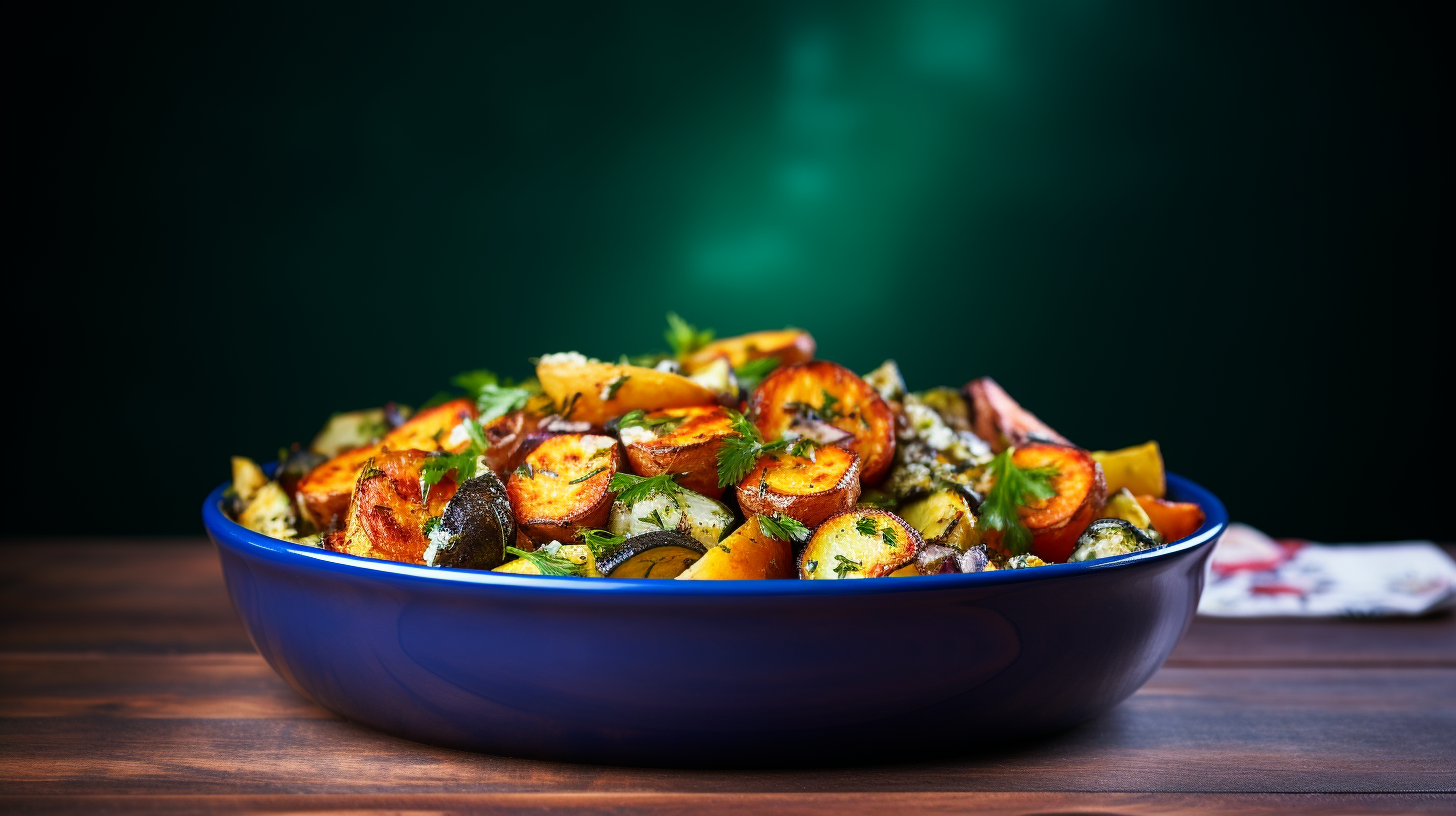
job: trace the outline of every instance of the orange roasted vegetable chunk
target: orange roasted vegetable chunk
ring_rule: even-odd
[[[383,452],[367,462],[357,479],[343,536],[333,535],[325,539],[327,548],[354,555],[417,564],[424,564],[423,555],[429,543],[422,526],[431,517],[440,515],[456,490],[456,484],[448,477],[432,487],[427,501],[424,497],[420,481],[421,467],[428,456],[423,451]]]
[[[790,365],[813,360],[817,344],[808,332],[795,329],[776,331],[762,331],[710,342],[683,360],[684,370],[690,374],[698,371],[720,358],[725,358],[732,367],[737,368],[750,361],[772,357],[777,359],[780,365]]]
[[[1135,495],[1136,500],[1148,515],[1155,529],[1164,536],[1164,542],[1171,543],[1191,535],[1202,525],[1206,515],[1199,505],[1194,503],[1169,501],[1149,495]]]
[[[1051,499],[1035,501],[1018,509],[1022,522],[1032,533],[1032,553],[1047,562],[1064,562],[1072,554],[1076,540],[1099,512],[1106,498],[1106,484],[1100,467],[1088,452],[1077,448],[1050,444],[1031,444],[1017,447],[1012,455],[1012,462],[1019,468],[1055,467],[1059,473],[1052,479],[1051,486],[1056,493]]]
[[[852,452],[836,447],[826,447],[816,450],[814,459],[777,452],[763,456],[752,471],[738,484],[736,494],[740,508],[747,514],[771,515],[777,513],[790,517],[811,528],[818,526],[826,518],[854,507],[860,494],[859,457]]]
[[[861,483],[871,486],[883,478],[893,462],[895,449],[894,417],[888,405],[876,390],[850,370],[829,361],[815,361],[779,368],[768,376],[755,391],[750,404],[751,417],[767,441],[779,440],[790,430],[825,441],[835,434],[849,434],[849,446],[859,457]]]
[[[754,579],[786,579],[795,577],[795,566],[790,543],[768,535],[761,530],[755,515],[679,575],[676,580],[731,580]]]
[[[567,543],[574,541],[582,528],[605,528],[614,496],[609,490],[610,483],[620,466],[620,448],[617,440],[607,436],[591,434],[566,434],[547,439],[529,453],[507,481],[507,494],[518,524],[534,542],[543,543],[555,540]]]
[[[664,473],[687,474],[676,479],[683,487],[714,499],[720,498],[724,489],[718,486],[717,459],[724,437],[734,435],[733,420],[725,408],[718,406],[701,406],[657,411],[645,416],[646,426],[621,428],[619,435],[633,470],[639,476],[650,477]]]
[[[474,400],[460,398],[419,412],[404,423],[384,436],[380,445],[389,450],[451,451],[458,452],[468,445],[469,439],[462,432],[457,439],[451,439],[455,429],[467,418],[474,418],[478,415]]]

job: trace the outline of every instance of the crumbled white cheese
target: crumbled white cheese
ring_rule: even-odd
[[[449,449],[468,442],[470,437],[467,425],[463,422],[453,428],[447,438],[443,442],[442,447]]]
[[[933,449],[939,451],[945,450],[955,443],[955,433],[943,421],[937,412],[920,402],[907,400],[903,406],[908,428],[914,435]]]
[[[589,363],[601,362],[594,358],[589,358],[576,351],[570,351],[543,355],[539,360],[540,364],[553,365],[583,365]]]
[[[611,437],[602,435],[586,435],[582,437],[580,444],[589,457],[590,456],[601,450],[617,444],[617,441]]]
[[[619,438],[624,445],[642,444],[655,439],[657,435],[652,431],[642,426],[628,426],[619,430]]]
[[[681,372],[681,367],[677,361],[669,358],[659,361],[654,368],[658,371],[677,374]]]

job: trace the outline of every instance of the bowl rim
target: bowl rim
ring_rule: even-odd
[[[1171,472],[1166,474],[1169,491],[1180,500],[1198,503],[1205,511],[1205,521],[1193,534],[1159,548],[1084,562],[1051,564],[1037,568],[976,573],[917,576],[915,580],[863,580],[825,581],[740,579],[693,581],[540,576],[408,564],[340,553],[290,543],[254,532],[233,521],[222,510],[222,495],[232,482],[224,482],[207,495],[202,508],[203,525],[216,545],[245,558],[260,559],[282,566],[321,571],[340,577],[365,577],[416,580],[451,588],[519,589],[685,596],[777,596],[815,594],[878,594],[982,587],[1072,577],[1172,559],[1212,544],[1229,524],[1224,504],[1209,490]]]

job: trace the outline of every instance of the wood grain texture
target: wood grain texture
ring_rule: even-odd
[[[934,816],[975,813],[984,816],[1184,816],[1193,812],[1205,816],[1281,816],[1285,814],[1321,814],[1325,816],[1401,816],[1407,814],[1449,813],[1456,808],[1456,797],[1439,794],[1100,794],[1069,793],[950,793],[835,793],[810,796],[789,794],[607,793],[575,794],[530,793],[345,796],[321,795],[176,796],[122,798],[73,796],[0,798],[0,811],[44,814],[100,811],[116,814],[282,813],[345,814],[389,812],[425,816],[432,814],[636,814],[710,816],[797,816],[915,814]]]
[[[196,542],[26,543],[0,549],[0,811],[156,813],[212,812],[749,813],[1187,813],[1456,813],[1456,684],[1456,621],[1449,614],[1416,621],[1197,621],[1166,666],[1143,689],[1108,715],[1057,737],[991,753],[858,767],[739,770],[671,770],[572,765],[458,752],[405,742],[341,720],[293,692],[252,650],[228,603],[212,546]]]

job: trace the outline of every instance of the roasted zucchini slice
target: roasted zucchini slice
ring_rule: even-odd
[[[609,486],[620,465],[619,443],[613,437],[591,434],[564,434],[546,439],[526,456],[522,464],[508,478],[507,491],[518,525],[535,541],[573,541],[581,528],[601,528],[609,516],[613,499]]]
[[[596,566],[591,550],[586,545],[576,544],[565,545],[553,541],[536,550],[514,558],[492,569],[497,572],[528,575],[546,575],[542,568],[543,563],[550,568],[549,574],[579,577],[602,577]]]
[[[898,516],[883,510],[856,508],[832,517],[824,522],[810,539],[799,558],[799,574],[802,579],[831,579],[883,577],[914,561],[925,543],[917,530]]]
[[[1085,561],[1131,553],[1157,546],[1155,542],[1130,522],[1116,518],[1103,518],[1092,521],[1076,542],[1077,546],[1068,559],[1069,562]]]
[[[332,415],[310,444],[309,449],[316,453],[332,458],[347,451],[377,443],[389,431],[385,409],[376,408],[339,413]]]
[[[597,569],[605,576],[611,578],[644,578],[667,579],[675,578],[694,564],[708,551],[705,546],[691,536],[679,530],[659,530],[628,538],[623,544],[604,555],[597,563]]]
[[[613,504],[608,527],[612,534],[633,537],[656,531],[675,530],[683,532],[706,546],[714,546],[726,535],[734,520],[734,514],[721,503],[690,490],[683,489],[672,493],[654,493],[629,505],[619,501]]]
[[[1100,517],[1122,519],[1136,526],[1151,540],[1159,544],[1164,543],[1161,534],[1155,529],[1147,512],[1128,489],[1124,487],[1109,497],[1101,510]]]
[[[761,458],[755,467],[737,486],[736,493],[739,506],[745,514],[772,515],[776,513],[790,517],[811,528],[817,526],[830,516],[854,507],[860,494],[859,457],[851,451],[831,446],[816,449],[813,458],[782,453],[772,453]]]
[[[423,554],[423,561],[428,566],[486,570],[501,565],[505,559],[505,547],[516,542],[517,527],[505,486],[492,470],[482,467],[477,470],[477,475],[460,484],[437,520],[426,522],[425,531],[430,542]]]
[[[957,490],[943,489],[901,508],[899,515],[918,530],[927,543],[948,546],[960,551],[968,550],[981,542],[981,532],[977,524],[977,519],[964,494]]]

